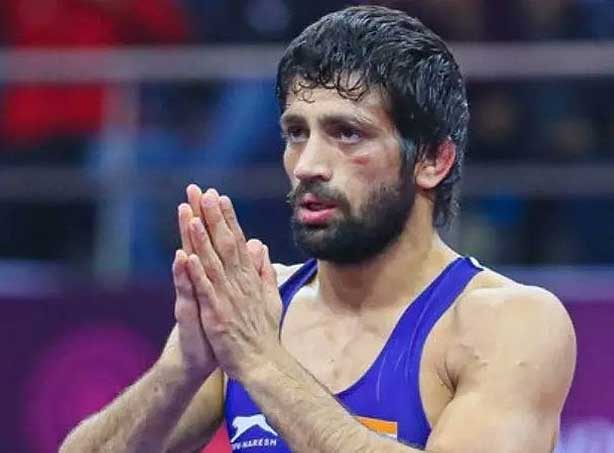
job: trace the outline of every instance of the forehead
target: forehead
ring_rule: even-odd
[[[389,112],[387,103],[379,90],[370,89],[359,100],[349,99],[340,95],[336,89],[330,88],[318,87],[314,88],[302,88],[298,90],[290,90],[286,99],[285,110],[281,118],[282,124],[285,118],[292,117],[300,117],[307,121],[314,120],[324,116],[342,116],[368,122],[380,128],[393,131],[394,127]]]

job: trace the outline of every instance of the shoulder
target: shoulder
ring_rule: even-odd
[[[456,370],[465,369],[467,364],[476,363],[505,367],[519,364],[546,369],[545,364],[565,382],[570,377],[575,366],[576,348],[576,338],[571,320],[564,306],[554,294],[540,287],[524,285],[487,269],[477,276],[454,306],[451,322],[456,350]],[[553,375],[549,379],[557,379]]]
[[[573,333],[573,327],[569,316],[562,302],[552,293],[541,287],[525,285],[514,281],[489,269],[485,269],[477,275],[454,306],[455,317],[462,327],[466,327],[475,332],[481,332],[483,324],[494,325],[499,328],[509,325],[516,327],[521,323],[528,326],[535,327],[545,324],[550,328],[556,328],[568,333]]]
[[[279,263],[274,263],[273,266],[276,272],[277,276],[277,282],[278,286],[283,285],[287,279],[299,269],[303,264],[303,263],[288,265],[283,264]]]

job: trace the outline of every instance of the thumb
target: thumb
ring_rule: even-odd
[[[256,239],[250,239],[246,244],[247,249],[249,257],[257,272],[261,274],[263,262],[264,247],[261,241]]]
[[[263,244],[264,250],[262,261],[262,269],[260,273],[263,280],[269,285],[277,290],[277,274],[275,269],[272,264],[270,259],[269,250],[268,246],[264,245]]]

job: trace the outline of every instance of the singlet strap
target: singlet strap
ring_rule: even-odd
[[[417,351],[422,351],[425,342],[430,332],[436,323],[441,317],[456,300],[475,275],[484,269],[472,257],[464,257],[456,260],[445,273],[441,275],[442,278],[435,284],[430,286],[428,293],[423,296],[426,303],[422,306],[410,341],[410,353]]]
[[[304,286],[308,281],[312,279],[316,272],[317,268],[317,260],[312,258],[308,260],[298,269],[279,287],[279,291],[283,305],[282,310],[281,322],[283,322],[288,308],[294,296],[302,286]]]
[[[415,307],[417,309],[416,318],[412,317],[413,325],[409,325],[410,319],[402,319],[401,322],[409,322],[401,327],[400,335],[409,335],[404,338],[410,338],[408,352],[409,360],[404,361],[405,368],[403,372],[408,376],[411,389],[410,395],[410,405],[419,409],[416,422],[429,432],[431,428],[428,423],[420,392],[420,384],[419,380],[421,360],[425,343],[430,333],[437,322],[456,300],[475,275],[484,269],[473,258],[463,257],[452,262],[449,266],[427,290],[420,298],[422,303]]]

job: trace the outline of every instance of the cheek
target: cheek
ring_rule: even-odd
[[[344,192],[350,204],[353,213],[355,214],[359,212],[362,206],[368,197],[371,189],[373,185],[378,184],[381,177],[369,164],[368,159],[364,159],[364,162],[359,162],[358,159],[353,159],[351,171],[347,172],[344,178],[344,182],[342,185]]]
[[[283,154],[283,162],[284,168],[293,188],[296,184],[294,173],[294,169],[297,161],[296,157],[296,153],[291,151],[287,150]]]
[[[350,160],[352,165],[356,166],[360,169],[364,167],[368,167],[372,165],[372,157],[368,155],[364,154],[358,154],[360,155],[353,156]]]
[[[400,172],[401,160],[401,153],[398,146],[393,146],[396,142],[390,140],[390,143],[386,142],[369,150],[369,152],[361,153],[351,157],[351,163],[358,176],[371,185],[387,184],[396,181]]]
[[[358,156],[352,157],[351,162],[350,171],[351,175],[347,178],[350,185],[356,184],[364,190],[381,183],[386,183],[389,178],[391,170],[381,159],[375,159],[369,155]]]
[[[348,173],[345,180],[344,189],[346,195],[352,207],[353,212],[357,213],[368,199],[374,188],[394,184],[398,181],[398,160],[381,158],[375,159],[371,156],[352,156],[351,163],[351,172]]]

